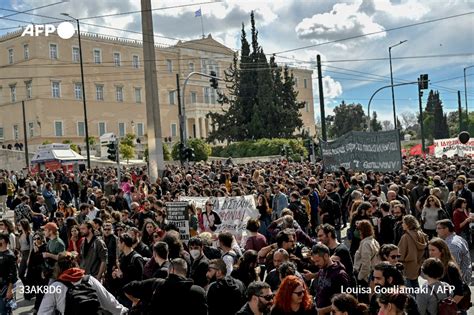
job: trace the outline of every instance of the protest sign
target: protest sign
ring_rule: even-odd
[[[169,224],[173,225],[179,229],[181,240],[186,242],[190,239],[189,220],[189,215],[187,209],[188,202],[171,202],[167,203],[166,202],[167,217]]]
[[[401,169],[401,157],[400,138],[398,129],[389,131],[377,132],[360,132],[352,131],[331,142],[320,141],[321,145],[323,163],[326,171],[330,172],[337,171],[342,167],[349,169],[361,171],[397,171]]]
[[[436,157],[442,157],[444,154],[448,157],[452,157],[456,154],[462,157],[474,157],[474,139],[470,139],[465,145],[461,143],[458,138],[451,138],[449,139],[438,139],[434,140],[434,153]]]
[[[180,201],[184,201],[194,203],[195,206],[205,211],[205,202],[210,199],[214,205],[213,209],[219,216],[222,222],[217,228],[216,233],[227,231],[232,233],[236,236],[237,240],[240,240],[246,229],[247,221],[251,218],[257,218],[259,214],[255,204],[255,200],[253,195],[246,195],[248,196],[226,197],[213,197],[209,198],[201,197],[196,197],[180,196]]]

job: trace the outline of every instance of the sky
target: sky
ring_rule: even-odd
[[[249,34],[250,12],[255,11],[259,42],[266,54],[276,54],[278,63],[315,70],[313,76],[314,101],[316,120],[320,115],[316,63],[316,55],[321,54],[326,114],[331,114],[334,107],[344,101],[348,103],[360,103],[366,112],[369,98],[377,89],[390,83],[389,47],[406,40],[403,44],[391,48],[394,83],[413,82],[423,73],[429,74],[430,89],[438,90],[446,112],[457,111],[457,90],[461,91],[463,109],[465,109],[463,68],[474,65],[474,0],[366,0],[344,1],[314,0],[225,0],[221,1],[199,0],[152,0],[155,42],[168,45],[201,37],[201,19],[195,16],[195,11],[201,9],[203,32],[236,51],[240,48],[240,32],[243,22]],[[126,13],[140,10],[140,0],[87,0],[62,2],[58,0],[0,0],[0,34],[29,23],[52,23],[64,18],[60,13],[67,12],[81,20],[81,30],[128,38],[141,39],[141,13]],[[404,113],[418,111],[418,94],[416,85],[407,85],[395,88],[396,111],[399,118]],[[380,120],[393,120],[392,102],[390,88],[377,93],[372,102],[371,109],[377,111]],[[474,110],[474,67],[466,70],[469,111]],[[429,93],[425,92],[423,99],[424,104]]]

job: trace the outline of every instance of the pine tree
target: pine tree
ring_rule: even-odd
[[[373,117],[370,121],[370,127],[371,131],[377,132],[382,130],[382,126],[380,122],[377,119],[377,115],[376,111],[373,111],[373,113],[372,117]]]

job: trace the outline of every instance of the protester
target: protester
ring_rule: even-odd
[[[358,302],[356,298],[349,294],[342,293],[336,295],[331,299],[332,305],[332,312],[336,315],[342,314],[345,315],[365,315],[368,309],[366,305]]]
[[[416,298],[419,310],[421,315],[438,315],[438,303],[452,294],[448,284],[440,281],[444,273],[444,267],[442,262],[436,258],[429,258],[423,262],[422,269],[423,275],[427,281],[422,287],[422,293],[418,294]]]
[[[273,304],[274,296],[269,285],[266,283],[258,281],[250,283],[247,289],[246,293],[247,299],[247,303],[243,306],[241,310],[236,313],[236,315],[268,315],[270,311]]]
[[[8,302],[14,298],[13,292],[13,288],[17,280],[17,274],[16,259],[14,254],[8,247],[9,242],[9,238],[8,234],[4,233],[0,233],[0,291],[2,294],[0,298],[0,314],[8,314],[7,306]]]
[[[305,315],[314,314],[315,311],[312,299],[308,292],[305,284],[303,280],[296,276],[287,276],[282,282],[274,298],[274,305],[271,312],[271,315],[288,315],[292,314]]]

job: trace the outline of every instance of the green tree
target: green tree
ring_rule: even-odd
[[[364,111],[361,104],[351,104],[347,105],[343,100],[342,103],[334,108],[334,114],[333,118],[328,117],[327,121],[331,121],[332,122],[329,128],[329,133],[328,131],[330,137],[339,137],[351,131],[359,131],[363,130],[364,126],[366,125],[367,117],[364,113]]]
[[[129,144],[121,143],[119,145],[119,151],[123,159],[127,160],[127,164],[128,164],[130,159],[132,159],[135,155],[135,148]]]
[[[43,141],[42,145],[52,144],[52,142],[48,140],[44,140],[46,141]]]
[[[90,146],[94,146],[97,142],[97,139],[95,137],[91,136],[88,137],[89,144]],[[87,140],[87,138],[85,138],[84,141],[85,143]]]
[[[460,129],[459,122],[459,112],[457,111],[452,111],[447,114],[447,123],[449,130],[449,138],[457,137],[459,134]],[[466,111],[462,111],[462,123],[463,121],[462,127],[461,125],[463,131],[466,130],[466,125],[468,125],[467,131],[470,133],[471,137],[474,135],[474,112],[470,112],[469,115],[469,123],[467,123],[467,118]]]
[[[380,131],[382,130],[382,126],[380,122],[380,121],[377,120],[377,115],[376,111],[373,111],[372,119],[370,121],[370,130],[375,132]]]
[[[70,145],[70,149],[76,152],[77,153],[79,153],[79,149],[77,145],[72,143],[72,141],[68,139],[62,141],[63,144],[68,144]]]
[[[299,111],[305,104],[296,100],[295,84],[293,76],[287,67],[283,73],[283,79],[281,70],[276,64],[274,58],[268,61],[263,49],[258,42],[258,32],[255,25],[254,13],[251,12],[251,45],[248,41],[244,25],[242,25],[240,63],[236,54],[233,63],[225,74],[224,80],[227,88],[227,94],[220,91],[218,103],[228,108],[222,113],[210,113],[206,116],[211,118],[213,130],[208,137],[208,141],[220,140],[239,141],[247,139],[255,139],[279,137],[293,137],[294,132],[303,125]]]

